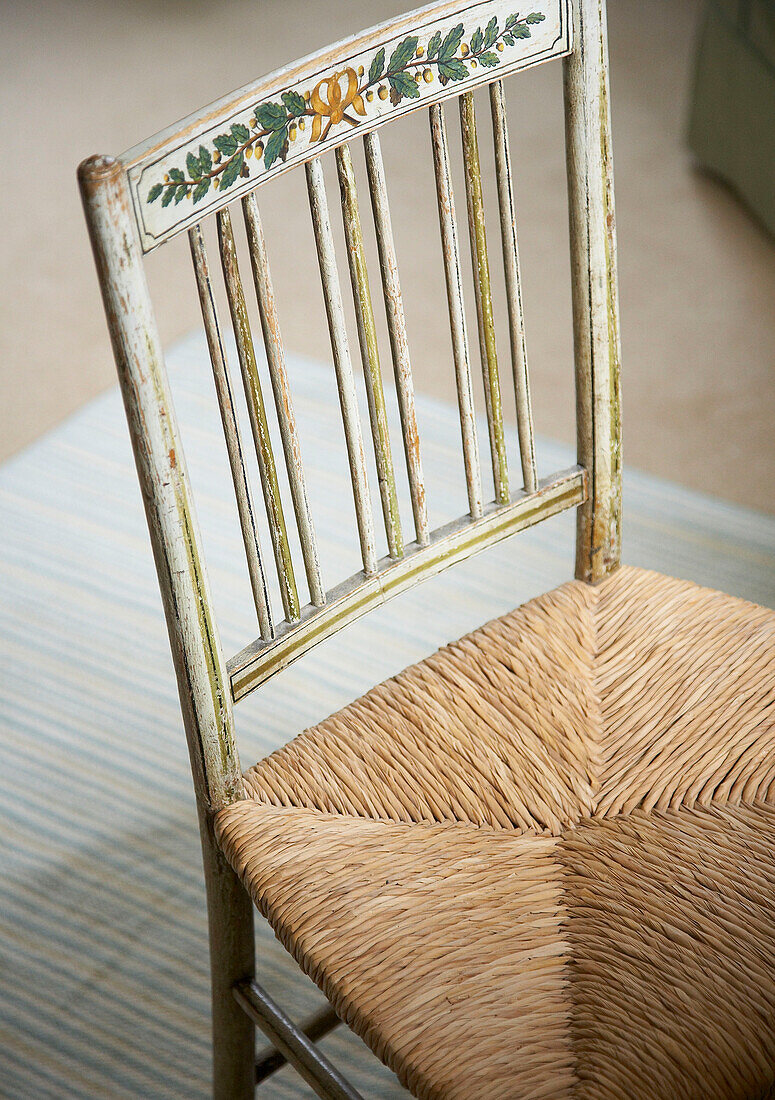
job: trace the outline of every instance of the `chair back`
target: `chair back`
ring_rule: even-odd
[[[319,641],[387,599],[494,542],[565,509],[578,508],[576,575],[594,584],[617,566],[619,555],[620,471],[618,318],[604,0],[533,0],[523,9],[502,0],[451,0],[404,15],[234,92],[120,157],[92,157],[80,166],[79,177],[155,554],[200,807],[206,815],[242,796],[239,760],[234,740],[232,705]],[[557,58],[563,63],[571,254],[578,449],[578,465],[539,479],[536,468],[504,83],[516,71]],[[347,580],[322,575],[280,325],[259,208],[259,189],[274,177],[304,167],[340,405],[362,569]],[[188,235],[256,614],[257,636],[227,662],[221,652],[183,453],[144,270],[144,256],[183,233]],[[428,113],[451,341],[468,512],[437,529],[430,529],[407,334],[379,130],[417,109]],[[479,143],[474,91],[488,86],[513,385],[519,440],[518,456],[508,455],[503,411],[507,381],[498,359]],[[444,113],[453,99],[459,110],[469,238],[487,430],[483,448],[477,435],[460,241]],[[361,424],[322,158],[330,153],[336,161],[349,277],[368,404],[368,423]],[[248,410],[271,551],[261,547],[255,494],[245,459],[246,435],[239,421],[217,304],[216,283],[223,280]],[[372,286],[381,286],[400,417],[400,443],[389,437]],[[350,150],[362,141],[379,271],[368,271],[363,212]],[[272,395],[271,409],[263,393],[247,303],[254,293]],[[401,476],[407,479],[413,530],[402,528],[397,488]],[[250,273],[240,261],[232,220],[242,216],[247,237]],[[370,492],[365,437],[370,435],[380,492],[376,507]],[[211,266],[203,229],[209,220],[217,222],[218,264]],[[275,569],[282,607],[271,607],[267,577]],[[274,453],[269,418],[278,426],[282,453]],[[283,482],[293,509],[283,508]]]

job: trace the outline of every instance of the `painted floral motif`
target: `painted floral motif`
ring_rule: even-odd
[[[378,49],[369,66],[347,67],[322,79],[309,92],[286,91],[280,97],[280,102],[267,102],[257,105],[247,125],[236,123],[212,140],[212,149],[201,144],[197,153],[188,152],[184,169],[173,168],[149,190],[146,201],[153,204],[160,198],[162,207],[188,199],[197,204],[211,189],[228,190],[240,177],[250,177],[249,159],[262,159],[266,171],[278,160],[284,161],[290,147],[311,119],[310,142],[324,141],[333,127],[345,124],[357,125],[357,116],[365,117],[375,96],[396,106],[404,99],[420,98],[420,83],[438,80],[443,85],[468,78],[476,67],[495,68],[500,62],[503,49],[531,36],[531,25],[543,22],[546,16],[538,11],[523,16],[510,14],[501,28],[495,15],[484,28],[478,26],[465,43],[463,23],[458,24],[443,37],[438,30],[423,48],[417,36],[409,36],[395,47],[387,61],[385,48]]]

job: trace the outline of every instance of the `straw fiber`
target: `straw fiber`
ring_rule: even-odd
[[[775,613],[690,583],[624,567],[595,588],[573,581],[497,620],[388,681],[248,770],[245,799],[221,812],[216,824],[223,849],[281,940],[349,1024],[418,1098],[444,1100],[746,1098],[769,1097],[775,1078],[775,630]]]

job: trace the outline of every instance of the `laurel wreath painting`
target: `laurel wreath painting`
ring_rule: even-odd
[[[262,159],[266,171],[278,160],[285,161],[290,146],[311,119],[311,142],[324,141],[332,127],[345,123],[357,125],[357,116],[364,117],[375,95],[383,101],[389,97],[392,105],[420,96],[420,84],[438,79],[441,84],[466,79],[476,67],[496,68],[504,48],[531,36],[531,26],[545,21],[544,13],[534,12],[521,17],[515,14],[508,16],[502,29],[494,15],[485,28],[478,27],[467,42],[463,41],[464,25],[458,24],[443,37],[437,30],[424,49],[417,36],[409,36],[397,45],[387,61],[384,47],[375,52],[367,72],[364,66],[347,67],[320,80],[309,93],[282,92],[281,101],[258,104],[247,124],[236,123],[212,140],[212,149],[201,144],[197,153],[187,153],[185,169],[173,168],[149,190],[146,201],[151,204],[160,198],[162,207],[189,197],[197,204],[212,189],[228,190],[239,178],[250,176],[249,158]]]

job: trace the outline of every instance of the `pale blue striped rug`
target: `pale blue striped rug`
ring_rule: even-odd
[[[7,1097],[206,1097],[209,1076],[207,946],[197,835],[188,767],[160,604],[120,401],[111,391],[0,470],[0,870],[0,1095]],[[244,765],[429,650],[571,576],[573,518],[566,515],[532,530],[393,602],[322,646],[237,709]],[[625,560],[683,576],[775,607],[775,520],[631,472],[626,479]],[[228,475],[202,338],[196,335],[169,357],[227,655],[238,651],[256,632],[229,492]],[[326,583],[332,584],[358,569],[356,545],[332,369],[294,359],[289,364],[310,485]],[[465,511],[456,411],[423,398],[417,403],[434,525]],[[296,1014],[319,1002],[319,996],[262,926],[259,933],[259,979]],[[341,1028],[324,1045],[366,1097],[382,1100],[406,1095],[356,1038]],[[312,1094],[286,1069],[263,1088],[262,1096],[294,1099]],[[540,473],[547,474],[573,461],[569,450],[543,442],[539,448]],[[403,500],[405,529],[412,518]]]

